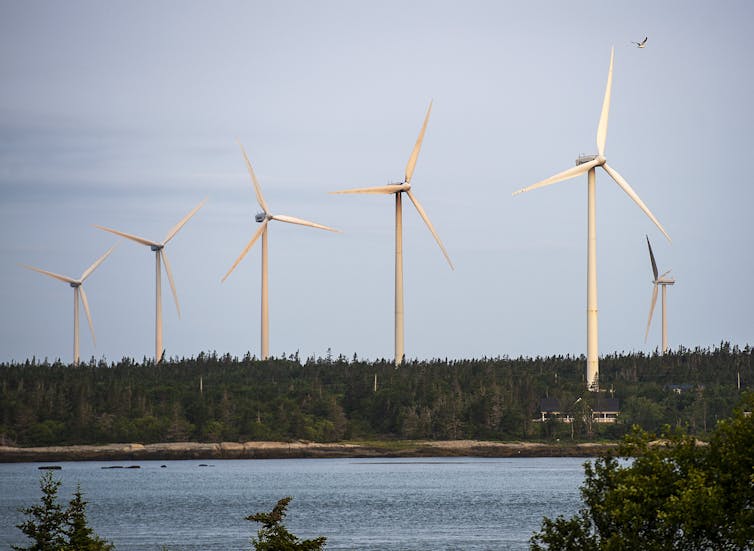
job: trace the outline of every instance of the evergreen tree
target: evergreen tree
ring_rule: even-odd
[[[61,480],[55,480],[51,472],[46,472],[40,479],[42,494],[41,503],[19,510],[31,518],[16,526],[34,543],[29,547],[11,546],[15,551],[114,551],[114,546],[96,535],[88,524],[86,517],[86,502],[79,486],[65,510],[58,501],[58,491],[61,484]]]
[[[326,537],[321,536],[310,540],[301,540],[296,536],[290,533],[282,523],[286,513],[286,508],[293,497],[285,497],[278,501],[270,513],[257,513],[246,517],[246,520],[262,523],[262,528],[258,531],[257,538],[252,538],[253,549],[257,551],[321,551],[325,547]]]
[[[96,535],[93,530],[88,524],[86,516],[86,506],[88,502],[84,500],[80,485],[78,485],[73,498],[72,498],[66,511],[66,531],[68,542],[65,548],[66,551],[111,551],[115,549],[113,545]]]
[[[16,526],[29,538],[34,541],[30,547],[12,546],[15,551],[58,551],[66,545],[66,535],[65,528],[67,515],[58,501],[58,490],[62,482],[54,479],[52,473],[48,471],[40,478],[40,485],[42,493],[41,503],[19,510],[29,517],[26,521]]]

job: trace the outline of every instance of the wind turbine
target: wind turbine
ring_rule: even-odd
[[[53,278],[69,284],[74,289],[74,322],[73,345],[73,364],[78,366],[80,357],[79,352],[79,296],[83,303],[94,345],[96,346],[96,342],[92,319],[86,294],[83,287],[83,283],[94,271],[111,253],[115,247],[114,245],[88,268],[83,272],[79,279],[75,279],[67,276],[61,275],[34,267],[26,265],[20,265],[23,267]]]
[[[646,342],[652,319],[653,313],[656,303],[658,291],[658,286],[662,286],[662,354],[665,354],[668,348],[667,343],[666,291],[668,285],[674,285],[675,279],[665,277],[672,271],[669,270],[659,276],[656,263],[648,236],[646,236],[653,273],[653,290],[649,314],[648,322],[645,334],[645,342]]]
[[[588,173],[588,229],[587,252],[587,365],[586,374],[588,390],[599,391],[598,336],[597,282],[596,256],[596,167],[602,167],[608,174],[654,223],[670,241],[670,237],[659,222],[623,177],[606,163],[605,152],[612,82],[614,54],[614,48],[612,48],[606,88],[600,117],[597,130],[597,155],[580,156],[576,161],[576,166],[513,193],[515,195],[576,177],[584,173]]]
[[[262,240],[261,283],[261,358],[266,360],[269,356],[269,312],[268,289],[268,223],[273,220],[336,232],[340,231],[333,228],[305,220],[285,215],[276,215],[270,214],[270,210],[262,194],[261,188],[245,150],[240,142],[237,142],[240,148],[253,183],[258,204],[263,210],[255,215],[256,222],[261,224],[226,274],[223,277],[221,281],[224,282],[250,250],[254,244],[261,236]]]
[[[99,229],[115,234],[149,247],[155,254],[155,360],[155,364],[159,363],[162,359],[163,354],[162,335],[161,277],[161,259],[164,264],[179,318],[181,314],[176,290],[172,273],[165,250],[167,244],[196,212],[204,205],[207,199],[204,199],[170,230],[162,242],[158,242],[103,226],[94,225]]]
[[[417,140],[406,167],[403,182],[393,183],[385,186],[351,189],[331,193],[340,194],[393,194],[395,198],[395,364],[399,365],[403,362],[404,354],[404,311],[403,288],[403,261],[402,238],[402,193],[406,193],[437,242],[450,267],[454,269],[453,265],[445,248],[422,206],[412,192],[410,183],[419,154],[431,111],[432,102],[430,102],[424,121]]]

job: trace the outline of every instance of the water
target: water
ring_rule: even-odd
[[[88,519],[98,534],[114,543],[119,550],[224,550],[248,550],[259,525],[244,519],[253,512],[270,511],[279,498],[293,496],[285,523],[291,532],[302,538],[327,536],[327,550],[477,550],[528,549],[529,536],[540,528],[542,516],[573,515],[580,505],[578,489],[583,480],[582,458],[522,458],[500,459],[460,458],[416,459],[340,459],[228,460],[204,461],[66,462],[53,474],[64,482],[58,495],[66,504],[79,482],[88,504]],[[24,519],[18,508],[39,502],[39,463],[0,464],[0,549],[28,542],[15,525]],[[101,469],[105,466],[139,464],[141,469]]]

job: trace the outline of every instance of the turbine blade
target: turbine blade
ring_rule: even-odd
[[[669,274],[672,270],[672,269],[669,270],[660,275],[660,279],[662,279]]]
[[[421,129],[415,145],[406,167],[404,183],[409,184],[412,177],[422,144],[432,107],[432,102],[431,100],[428,109]]]
[[[645,334],[645,342],[646,342],[653,315],[653,313],[656,303],[658,291],[658,285],[659,284],[655,283],[653,288],[653,292],[650,306],[649,317],[647,326]]]
[[[656,263],[648,236],[646,236],[652,268],[653,273],[654,281],[657,281],[658,277],[658,271]]]
[[[258,181],[251,164],[246,152],[242,144],[237,139],[237,142],[241,150],[244,157],[247,168],[252,179],[258,203],[265,213],[269,213],[269,209],[266,203],[262,194],[261,187]]]
[[[262,223],[260,227],[247,244],[239,256],[228,271],[221,280],[223,283],[231,273],[245,256],[251,248],[261,235],[267,226],[268,221],[266,218]]]
[[[177,224],[169,231],[164,240],[162,244],[164,245],[168,243],[187,222],[190,218],[194,216],[199,209],[207,202],[207,198],[205,198],[193,209]]]
[[[613,72],[614,52],[614,46],[611,50],[611,56],[605,93],[599,122],[597,132],[597,144],[598,154],[603,157],[606,143],[611,94]]]
[[[625,192],[642,210],[655,224],[666,237],[670,243],[672,240],[659,222],[623,177],[613,169],[605,163],[602,166],[606,171]]]
[[[444,246],[422,206],[410,190],[406,192],[406,193],[416,208],[421,217],[434,237],[450,267],[454,270],[454,267]]]
[[[410,186],[403,184],[398,184],[396,185],[391,185],[363,188],[357,188],[339,191],[329,192],[331,194],[393,194],[410,189]]]
[[[566,180],[570,179],[587,172],[590,169],[598,165],[599,162],[596,158],[595,160],[573,167],[532,185],[514,192],[513,196],[526,192]]]
[[[112,246],[105,254],[92,264],[88,269],[84,271],[80,278],[80,281],[83,282],[106,258],[110,255],[117,245]]]
[[[88,322],[94,346],[96,347],[96,340],[93,325],[93,323],[89,307],[87,296],[84,290],[83,286],[79,286],[80,294]]]
[[[141,237],[103,226],[95,225],[96,228],[118,235],[147,246],[154,246],[158,247],[162,244]]]
[[[160,252],[171,289],[174,300],[179,318],[181,317],[181,313],[177,293],[171,269],[164,247]]]
[[[72,278],[51,272],[27,265],[19,264],[21,267],[40,273],[67,283],[77,283],[77,280]]]
[[[278,221],[306,226],[330,231],[334,232],[341,233],[341,231],[327,226],[301,219],[285,215],[273,215],[271,218]]]

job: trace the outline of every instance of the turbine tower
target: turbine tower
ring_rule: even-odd
[[[115,247],[114,245],[88,268],[83,272],[79,279],[68,277],[27,265],[20,265],[23,267],[53,278],[69,284],[74,289],[74,308],[73,355],[73,364],[78,365],[80,360],[79,347],[79,297],[81,298],[87,318],[94,346],[96,342],[92,319],[86,294],[83,287],[83,283],[94,271],[111,253]]]
[[[332,193],[338,194],[391,194],[395,195],[395,364],[399,365],[403,362],[404,354],[404,311],[403,288],[403,261],[402,238],[402,193],[406,193],[437,242],[450,267],[454,269],[453,265],[446,250],[425,211],[411,190],[410,182],[415,168],[432,108],[432,102],[430,102],[424,121],[417,140],[406,167],[404,181],[384,186],[352,189]]]
[[[606,163],[605,152],[612,83],[614,52],[612,48],[606,88],[597,131],[597,155],[580,156],[576,161],[576,166],[513,193],[515,195],[576,177],[584,173],[588,174],[588,228],[587,251],[587,366],[586,370],[587,390],[599,391],[598,340],[597,278],[596,255],[596,167],[602,167],[616,183],[641,209],[670,241],[670,237],[659,222],[624,178],[614,169]]]
[[[147,246],[155,253],[155,364],[159,363],[162,359],[163,354],[161,290],[161,260],[164,265],[178,314],[179,319],[181,313],[171,268],[164,248],[168,243],[197,211],[204,205],[207,199],[204,199],[178,223],[169,231],[162,242],[158,242],[103,226],[95,225],[98,229],[106,231]]]
[[[221,281],[224,282],[260,237],[262,238],[261,263],[261,355],[262,360],[269,358],[269,312],[268,289],[268,222],[273,220],[336,232],[340,231],[333,228],[305,220],[285,215],[272,215],[262,194],[261,188],[245,150],[239,141],[238,144],[244,157],[246,165],[253,183],[258,204],[263,211],[255,215],[256,222],[261,224],[226,274],[223,277]]]
[[[656,303],[658,291],[658,286],[662,286],[662,354],[666,353],[668,347],[667,342],[667,311],[666,296],[667,286],[675,284],[675,279],[665,277],[672,271],[669,270],[659,276],[656,263],[648,236],[646,236],[653,273],[653,290],[650,307],[648,322],[645,334],[645,342],[646,342],[652,319],[654,310]]]

